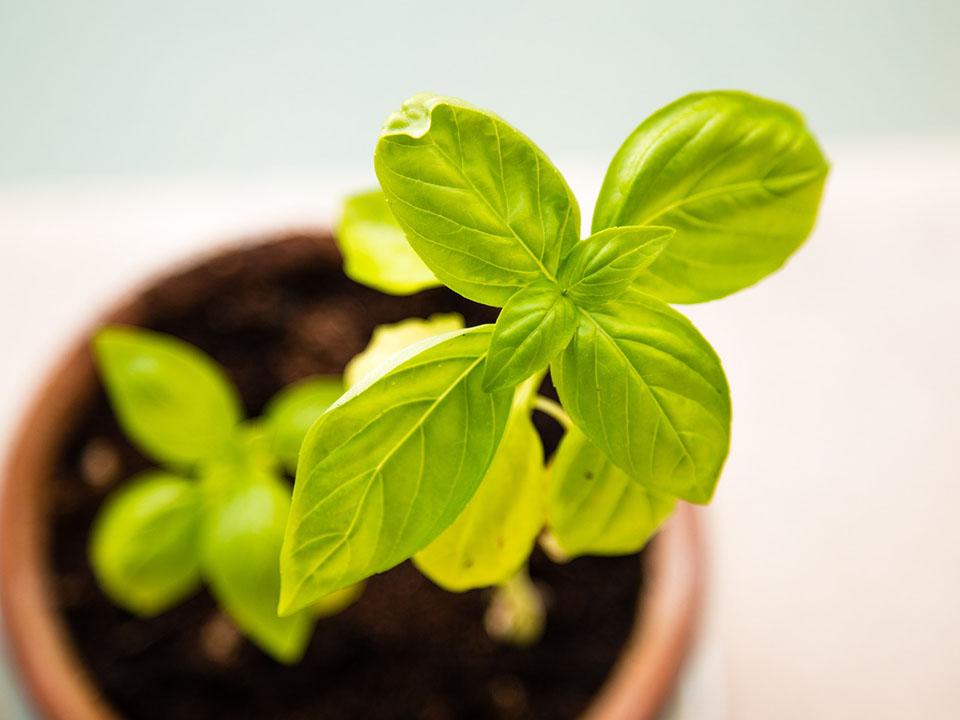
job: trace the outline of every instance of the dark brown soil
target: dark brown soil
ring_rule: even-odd
[[[548,590],[549,614],[545,637],[532,649],[515,649],[490,642],[482,627],[485,591],[451,594],[439,590],[407,563],[370,581],[361,600],[340,615],[319,621],[304,661],[293,667],[281,666],[241,638],[205,592],[152,620],[140,620],[112,606],[98,589],[85,556],[90,525],[101,501],[116,483],[150,464],[126,442],[100,392],[64,449],[55,486],[53,556],[59,602],[77,646],[102,692],[125,718],[288,718],[361,719],[570,718],[581,712],[607,676],[632,625],[641,571],[637,558],[581,559],[561,567],[536,554],[530,574]],[[184,338],[205,350],[226,367],[241,391],[249,414],[256,415],[279,387],[310,374],[336,372],[365,345],[375,325],[440,311],[460,311],[470,324],[493,321],[497,311],[464,300],[442,289],[406,298],[388,297],[347,280],[339,269],[339,259],[329,243],[308,235],[231,253],[161,283],[147,294],[145,325]],[[541,428],[548,446],[556,444],[558,430],[547,422]]]

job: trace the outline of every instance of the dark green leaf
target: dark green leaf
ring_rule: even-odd
[[[509,412],[513,390],[485,393],[481,386],[482,369],[492,329],[489,325],[425,340],[394,359],[395,366],[379,378],[368,376],[323,415],[310,431],[302,449],[292,507],[283,548],[281,612],[287,613],[312,604],[316,599],[398,564],[424,547],[453,522],[476,491],[500,441]]]
[[[576,425],[617,465],[646,488],[697,503],[709,502],[729,447],[730,407],[728,387],[720,362],[708,343],[684,317],[659,300],[631,289],[624,297],[593,311],[583,311],[573,340],[552,366],[552,373],[561,401]]]
[[[569,298],[563,295],[556,284],[542,281],[521,290],[512,296],[502,310],[495,326],[484,371],[483,385],[486,391],[514,386],[546,367],[570,340],[576,327],[577,319],[576,308]]]
[[[115,326],[103,329],[96,335],[93,345],[96,360],[113,408],[126,434],[146,453],[158,460],[178,464],[190,464],[215,457],[231,438],[241,417],[240,402],[232,385],[220,367],[210,358],[195,347],[169,336],[136,328]]]
[[[544,154],[529,139],[495,115],[454,99],[420,94],[408,100],[385,124],[375,154],[375,169],[390,206],[416,252],[445,284],[471,300],[500,307],[520,288],[539,278],[554,279],[560,261],[579,239],[579,208],[566,182]]]
[[[641,124],[618,151],[609,168],[598,199],[593,222],[594,232],[612,226],[658,224],[676,228],[677,236],[638,281],[649,292],[669,302],[699,302],[721,297],[753,284],[781,266],[813,228],[828,168],[827,162],[799,113],[785,105],[737,91],[692,94],[663,108]]]
[[[201,505],[199,493],[193,482],[167,473],[150,471],[130,480],[108,498],[94,522],[90,547],[91,564],[101,588],[116,604],[141,616],[152,616],[169,609],[199,588],[198,531]]]

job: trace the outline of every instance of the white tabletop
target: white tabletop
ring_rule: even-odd
[[[686,309],[723,358],[735,402],[733,447],[716,500],[706,514],[711,527],[712,581],[708,618],[697,662],[688,677],[677,714],[680,718],[755,720],[954,718],[960,711],[960,525],[952,515],[960,504],[960,470],[954,456],[960,447],[960,141],[902,143],[889,142],[832,148],[834,167],[817,233],[781,273],[725,301]],[[0,447],[5,448],[18,413],[58,348],[104,303],[163,263],[228,238],[328,220],[338,197],[370,180],[360,172],[253,182],[207,180],[0,190],[0,316],[6,337],[0,359]],[[601,163],[561,163],[586,206],[595,194]],[[0,717],[26,717],[11,688],[0,685]]]

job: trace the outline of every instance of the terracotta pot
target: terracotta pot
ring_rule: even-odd
[[[58,720],[88,720],[115,717],[114,713],[99,695],[72,646],[65,623],[55,607],[49,553],[49,497],[52,475],[61,446],[98,384],[88,348],[89,330],[61,359],[46,380],[20,424],[0,486],[0,606],[15,668],[37,710],[44,716]],[[693,509],[682,504],[646,553],[644,588],[635,629],[609,679],[586,714],[592,720],[643,720],[656,718],[670,698],[695,632],[704,578],[704,556],[698,519]],[[135,323],[144,316],[142,290],[154,283],[146,283],[91,327],[108,322]],[[311,230],[311,234],[335,263],[338,254],[329,232]],[[259,239],[253,245],[302,241],[304,232]],[[205,261],[198,257],[162,277],[181,273]],[[251,243],[223,250],[231,253],[248,252]]]

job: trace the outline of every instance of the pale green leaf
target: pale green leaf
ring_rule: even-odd
[[[552,376],[563,405],[575,424],[617,465],[646,488],[697,503],[709,502],[729,447],[730,410],[729,391],[719,359],[710,346],[688,320],[661,301],[631,289],[625,296],[596,310],[583,310],[572,342],[552,365]]]
[[[457,519],[436,539],[414,556],[414,562],[425,575],[445,589],[456,592],[505,583],[513,577],[525,563],[544,524],[543,450],[539,435],[531,420],[529,402],[531,387],[517,393],[506,428],[495,456],[478,490]]]
[[[280,594],[280,551],[290,503],[290,490],[286,483],[268,474],[258,474],[248,478],[233,477],[225,489],[216,477],[217,486],[204,519],[201,541],[203,572],[213,594],[243,633],[272,657],[284,663],[295,663],[303,654],[313,626],[313,618],[309,612],[303,611],[287,617],[279,617],[277,610]]]
[[[550,466],[547,522],[552,538],[568,558],[584,555],[622,555],[637,552],[643,547],[673,510],[676,501],[672,498],[654,493],[633,480],[614,464],[576,428],[572,428],[563,438]]]
[[[262,419],[264,431],[269,439],[272,451],[291,473],[295,471],[301,445],[308,430],[319,417],[344,391],[344,386],[341,378],[333,376],[317,376],[300,381],[283,389],[268,403]]]
[[[293,502],[282,554],[283,589],[280,608],[285,614],[309,605],[322,596],[394,566],[419,551],[451,524],[474,494],[498,447],[509,412],[513,390],[485,393],[481,386],[482,368],[492,329],[489,325],[432,338],[405,350],[388,373],[376,378],[368,376],[325,413],[309,432],[301,453]]]
[[[574,304],[554,283],[537,282],[513,295],[502,310],[495,326],[484,371],[484,389],[488,391],[495,389],[514,386],[546,367],[571,339],[577,323],[577,312]]]
[[[446,285],[471,300],[501,307],[516,290],[539,278],[554,279],[560,261],[579,239],[579,207],[564,179],[539,148],[499,117],[458,100],[420,94],[406,101],[401,110],[386,121],[375,154],[375,170],[392,210],[416,252]]]
[[[410,245],[388,206],[382,191],[376,190],[353,195],[345,200],[335,236],[344,260],[344,271],[351,279],[389,294],[408,295],[430,287],[438,286],[440,283]]]
[[[656,224],[673,227],[677,232],[667,248],[637,280],[647,291],[669,302],[699,302],[721,297],[753,284],[780,267],[812,231],[829,165],[800,115],[789,106],[740,92],[724,91],[692,94],[666,106],[641,124],[617,152],[606,175],[594,212],[593,231],[615,226]]]
[[[112,326],[99,331],[93,341],[94,355],[112,406],[126,434],[146,453],[157,460],[177,464],[191,464],[217,456],[231,438],[241,417],[241,405],[235,390],[222,370],[213,360],[196,348],[171,336],[130,327]]]
[[[109,496],[94,521],[89,551],[92,568],[101,587],[114,603],[141,616],[153,616],[170,608],[197,590],[200,582],[198,555],[198,533],[201,505],[199,493],[194,482],[164,472],[148,471],[129,481]]]
[[[622,295],[641,271],[650,265],[663,250],[674,233],[673,229],[660,226],[629,226],[609,228],[601,231],[578,243],[562,263],[559,274],[560,285],[575,302],[588,306],[594,306]]]
[[[435,314],[426,319],[410,318],[396,323],[377,326],[367,347],[347,364],[344,373],[344,381],[347,387],[353,386],[364,376],[385,366],[394,354],[416,343],[428,338],[464,328],[463,316],[455,313],[449,314]]]

